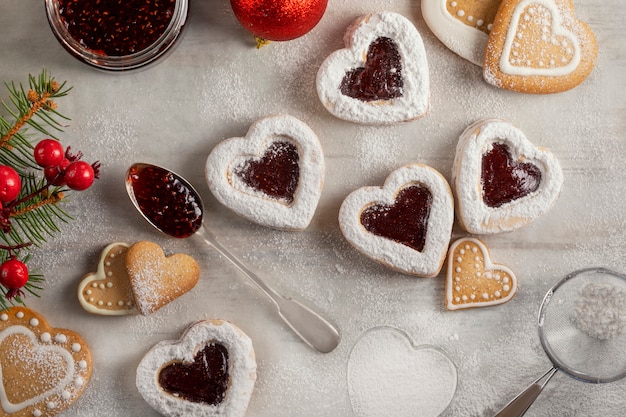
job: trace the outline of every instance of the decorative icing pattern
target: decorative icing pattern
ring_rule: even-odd
[[[562,76],[572,73],[578,66],[581,59],[581,55],[579,42],[575,35],[562,26],[562,18],[556,5],[551,0],[524,0],[516,7],[511,17],[510,27],[504,45],[500,62],[501,71],[507,74],[527,76],[531,75]]]
[[[2,411],[16,417],[35,416],[53,416],[70,406],[80,395],[91,375],[91,356],[88,348],[80,336],[69,330],[51,328],[40,315],[29,309],[14,307],[0,317],[0,383],[0,404]]]
[[[447,12],[456,19],[466,25],[477,29],[488,35],[492,28],[492,24],[496,13],[499,2],[497,0],[493,1],[469,0],[445,0]]]
[[[471,238],[462,238],[452,244],[449,253],[446,286],[446,307],[450,310],[454,310],[473,307],[482,307],[495,305],[503,303],[511,299],[517,291],[517,279],[513,272],[506,266],[492,263],[486,246],[481,241]]]

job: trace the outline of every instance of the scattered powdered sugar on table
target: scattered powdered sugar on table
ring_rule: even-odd
[[[575,301],[574,317],[575,323],[578,328],[590,336],[598,339],[605,340],[615,339],[622,334],[626,325],[626,293],[614,285],[598,283],[591,283],[586,285],[579,290],[579,298]]]

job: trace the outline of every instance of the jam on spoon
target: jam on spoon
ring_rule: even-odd
[[[164,168],[144,163],[135,163],[128,170],[126,178],[126,189],[131,201],[149,223],[160,231],[175,237],[187,237],[196,234],[228,260],[274,302],[280,316],[299,337],[313,348],[322,353],[327,353],[335,349],[340,341],[340,335],[336,328],[322,317],[298,301],[282,295],[269,286],[220,243],[209,229],[202,221],[202,201],[196,190],[182,177]]]

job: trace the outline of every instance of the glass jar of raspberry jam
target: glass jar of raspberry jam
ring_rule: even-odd
[[[116,72],[143,68],[161,58],[171,51],[183,33],[188,15],[188,0],[45,0],[47,16],[53,33],[64,48],[72,55],[83,62],[96,68]]]

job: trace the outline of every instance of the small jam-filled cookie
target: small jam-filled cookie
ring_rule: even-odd
[[[239,328],[228,322],[220,320],[207,320],[194,323],[185,331],[179,340],[162,341],[156,345],[144,356],[137,369],[136,384],[139,391],[147,403],[164,416],[227,417],[241,417],[245,414],[256,380],[256,360],[251,340]]]
[[[92,360],[89,348],[80,335],[70,330],[51,327],[41,315],[27,308],[14,307],[0,312],[0,415],[16,417],[52,417],[71,406],[82,394],[90,379],[92,372]]]
[[[423,16],[430,29],[445,46],[463,58],[479,66],[483,65],[485,49],[495,16],[500,4],[501,0],[422,0],[421,7]]]
[[[395,270],[412,275],[427,277],[436,276],[440,271],[445,258],[452,230],[454,211],[452,194],[448,182],[435,170],[422,164],[413,164],[399,168],[390,174],[383,187],[363,187],[349,194],[342,204],[339,214],[339,225],[346,239],[355,247],[369,257]]]
[[[82,307],[87,311],[91,313],[105,315],[122,315],[133,314],[137,313],[126,269],[126,255],[129,245],[125,243],[111,243],[103,250],[95,273],[89,273],[84,276],[78,288],[78,299]]]
[[[457,213],[461,224],[468,232],[476,234],[488,234],[511,231],[528,224],[547,212],[557,200],[563,183],[563,175],[559,162],[549,150],[534,146],[521,131],[506,121],[486,118],[469,126],[460,137],[457,147],[452,173],[452,181],[457,200]]]
[[[414,25],[406,18],[396,13],[385,12],[363,16],[350,26],[344,38],[346,48],[336,51],[326,58],[319,69],[316,82],[318,95],[323,105],[336,117],[357,123],[372,124],[390,124],[409,121],[422,117],[428,112],[430,91],[427,59],[422,39]]]
[[[492,263],[487,247],[479,240],[472,238],[462,238],[452,244],[449,251],[446,281],[446,309],[451,310],[497,305],[508,301],[517,293],[517,279],[514,273],[506,266]]]
[[[316,209],[323,185],[324,175],[324,159],[321,146],[315,133],[303,122],[294,117],[286,115],[277,115],[258,120],[250,128],[246,136],[227,139],[218,144],[209,155],[206,162],[205,173],[208,186],[217,199],[236,213],[260,225],[287,230],[301,230],[306,228],[310,222]]]
[[[137,309],[143,315],[149,315],[192,289],[198,281],[200,273],[198,264],[193,257],[180,253],[166,256],[161,247],[154,242],[142,241],[136,243],[129,248],[126,254],[126,269]]]
[[[591,29],[583,22],[575,18],[574,7],[571,0],[504,0],[498,11],[486,46],[483,75],[487,82],[498,87],[519,92],[540,94],[562,92],[575,87],[589,76],[595,65],[598,49],[595,37]]]

